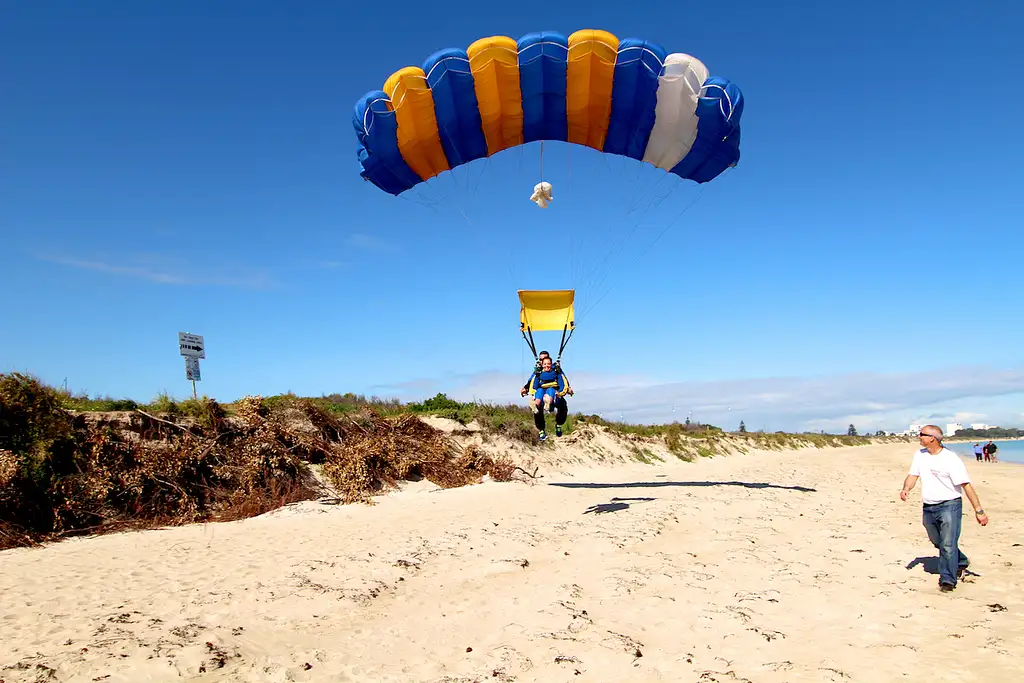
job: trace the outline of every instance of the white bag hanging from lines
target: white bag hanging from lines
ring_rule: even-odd
[[[549,202],[553,201],[552,190],[552,185],[548,182],[544,181],[535,185],[533,193],[529,199],[534,202],[541,208],[547,208]]]

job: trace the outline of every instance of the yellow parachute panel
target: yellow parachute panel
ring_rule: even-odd
[[[432,94],[423,71],[420,67],[405,67],[392,74],[385,82],[383,90],[391,100],[395,110],[397,121],[397,140],[400,153],[408,166],[424,181],[450,169],[441,144]]]
[[[519,290],[518,294],[521,305],[521,324],[533,331],[558,330],[572,329],[574,325],[574,290]]]
[[[523,124],[524,118],[518,61],[517,42],[508,36],[495,36],[474,41],[467,49],[483,131],[489,156],[508,148],[523,144]]]
[[[579,30],[568,37],[568,55],[566,105],[568,122],[568,141],[602,151],[610,120],[615,68],[620,40],[616,36],[606,31],[596,30]]]

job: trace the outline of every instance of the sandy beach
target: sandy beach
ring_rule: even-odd
[[[985,529],[966,516],[962,544],[973,570],[953,594],[938,593],[934,552],[920,523],[920,490],[905,504],[897,496],[914,444],[757,453],[675,462],[548,470],[537,482],[492,483],[443,491],[423,481],[368,506],[307,502],[244,521],[74,539],[40,548],[0,552],[0,681],[31,681],[616,681],[750,681],[756,683],[808,681],[1012,681],[1024,660],[1024,516],[1024,468],[1008,464],[967,466],[992,521]]]

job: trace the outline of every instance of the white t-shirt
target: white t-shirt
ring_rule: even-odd
[[[964,464],[957,454],[945,447],[938,453],[933,455],[923,448],[916,452],[908,474],[919,477],[922,493],[923,504],[934,504],[961,497],[963,483],[969,483],[970,479]]]

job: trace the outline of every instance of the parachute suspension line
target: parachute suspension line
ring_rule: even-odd
[[[507,254],[512,254],[513,256],[506,256],[508,265],[508,269],[513,281],[513,285],[516,290],[520,289],[522,284],[522,279],[518,264],[518,260],[514,255],[517,250],[517,244],[520,240],[512,233],[508,238],[506,246],[508,250]],[[516,151],[517,164],[515,185],[518,187],[524,184],[524,177],[523,166],[525,151],[525,144],[519,145]]]
[[[458,198],[463,192],[457,192],[452,202],[470,229],[470,235],[477,233],[475,222],[470,218],[471,211],[468,213]],[[471,181],[470,171],[468,165],[463,173],[467,191],[465,195],[471,198],[476,195],[475,187],[472,191],[469,189]],[[519,289],[517,284],[511,261],[507,263],[507,273],[512,288]],[[462,189],[459,183],[456,173],[456,168],[450,169],[452,181],[458,191]],[[481,172],[480,179],[482,180],[483,174]]]
[[[575,325],[573,322],[570,330],[568,324],[563,327],[562,337],[559,348],[558,354],[555,363],[556,367],[560,365],[560,360],[565,348],[575,329]],[[568,337],[565,335],[568,329]]]
[[[611,271],[611,267],[605,267],[612,255],[622,253],[626,250],[640,226],[650,211],[672,196],[678,189],[678,184],[666,193],[657,194],[658,187],[671,173],[664,170],[657,181],[648,187],[647,183],[633,183],[633,190],[628,193],[626,211],[622,218],[622,224],[627,225],[632,222],[630,229],[619,232],[619,239],[606,238],[608,249],[603,258],[590,268],[585,278],[586,283],[585,288],[589,291],[593,291],[595,296]],[[629,169],[629,163],[633,160],[623,157],[621,179],[631,176],[637,180],[649,162],[634,163],[634,169]],[[641,134],[639,125],[630,133],[631,139],[638,140]],[[630,183],[623,181],[622,186],[629,187]],[[597,284],[591,287],[596,280]]]
[[[641,204],[647,191],[649,190],[653,192],[661,182],[672,173],[666,172],[649,188],[644,187],[639,191],[629,209],[627,215],[634,212]]]
[[[455,163],[450,165],[449,170],[456,189],[457,195],[464,194],[463,190],[459,185],[457,176],[455,172],[456,169],[463,165],[464,161],[463,157],[459,150],[457,145],[453,145],[453,150],[455,157]],[[444,131],[449,138],[453,137],[449,127],[446,123],[444,126]],[[466,189],[468,190],[468,185]]]
[[[455,172],[456,168],[452,168],[450,172],[452,176],[452,181],[457,191],[452,202],[465,221],[470,230],[470,236],[476,233],[476,226],[465,209],[461,201],[459,201],[459,195],[463,194]],[[470,179],[468,167],[464,174],[466,177],[467,196],[473,196],[476,192],[468,193]],[[511,265],[508,265],[508,273],[512,286],[515,287],[516,283],[512,271]]]
[[[444,204],[447,198],[445,194],[441,192],[436,183],[421,182],[424,190],[432,192],[435,197],[434,203],[435,207]],[[419,186],[413,189],[419,189]]]
[[[643,257],[664,235],[672,225],[680,219],[700,198],[709,185],[701,184],[697,194],[691,202],[681,210],[673,220],[662,230],[651,244],[637,257],[636,261]],[[735,166],[730,166],[718,177],[725,177]]]
[[[532,335],[532,330],[528,327],[525,324],[521,323],[521,332],[525,341],[526,341],[535,359],[536,359],[538,355],[537,353]]]
[[[662,230],[655,239],[634,261],[631,268],[641,259],[692,206],[699,200],[707,186],[706,184],[702,184],[697,194],[692,201],[681,210]],[[580,314],[579,319],[581,320],[605,298],[612,288],[610,286],[601,297]],[[725,172],[731,171],[731,167]]]
[[[458,198],[460,195],[464,195],[459,185],[457,177],[455,173],[455,167],[449,171],[456,189],[455,195],[452,200],[459,212],[465,220],[471,231],[475,229],[474,225],[467,214]]]
[[[640,160],[640,163],[634,164],[632,176],[634,191],[628,213],[635,211],[649,190],[653,191],[657,186],[669,173],[664,173],[653,186],[649,187],[645,184],[637,183],[641,174],[650,163]],[[630,137],[635,141],[639,140],[641,133],[640,125],[636,125]],[[624,158],[623,161],[628,163],[628,160]]]
[[[553,200],[552,187],[550,183],[544,180],[543,166],[544,140],[541,138],[539,150],[539,169],[540,177],[538,181],[535,185],[530,200],[534,202],[541,208],[547,208],[548,204]]]
[[[475,183],[470,191],[470,194],[475,195],[480,186],[489,166],[490,161],[490,157],[483,159],[483,163],[480,167],[480,172],[476,177]],[[466,167],[467,183],[467,187],[473,183],[472,174],[470,167],[474,164],[467,164]]]
[[[633,222],[628,231],[621,231],[625,236],[617,240],[612,237],[612,226],[617,225],[618,221],[609,221],[608,233],[604,242],[608,245],[603,257],[590,268],[584,279],[588,290],[598,288],[589,286],[599,278],[602,282],[607,275],[607,269],[602,276],[602,271],[612,255],[625,249],[648,212],[663,201],[673,192],[675,188],[659,200],[657,196],[649,200],[642,213],[634,219],[630,219],[630,215],[634,213],[643,198],[642,193],[633,202],[633,206],[629,207],[622,218],[621,225],[628,225]],[[664,179],[663,175],[658,182]]]
[[[639,226],[650,210],[661,204],[664,200],[669,198],[683,183],[681,181],[674,186],[667,194],[660,198],[652,198],[643,212],[635,221],[621,247],[616,253],[624,251],[627,243],[631,241]],[[600,277],[600,279],[593,287],[595,293],[601,289],[613,269],[609,266]],[[643,253],[627,268],[627,272],[632,269]],[[601,265],[605,263],[612,252],[608,253]],[[600,298],[604,298],[603,294]],[[647,250],[643,252],[645,254]]]
[[[522,167],[523,163],[524,149],[525,145],[521,145],[518,147],[517,162],[517,179],[520,184],[522,181]]]
[[[574,239],[575,236],[573,227],[574,221],[567,222],[570,253],[570,274],[571,284],[575,290],[578,277],[577,264],[577,245]],[[566,145],[567,155],[567,174],[566,191],[568,191],[572,184],[572,144]]]
[[[609,216],[604,233],[604,237],[600,241],[600,245],[610,244],[613,236],[613,230],[618,220],[625,220],[626,214],[619,218],[611,218],[610,214],[614,212],[608,211]],[[614,173],[611,167],[611,163],[608,158],[609,155],[601,153],[601,158],[608,173],[608,178],[614,180]],[[615,194],[619,195],[619,199],[625,199],[628,203],[630,190],[623,188],[624,183],[618,183],[620,192]],[[592,277],[594,270],[592,267],[583,277],[583,283],[585,288]],[[616,210],[615,214],[617,217],[618,213]],[[609,248],[609,255],[612,249]]]
[[[417,188],[413,188],[408,192],[397,195],[397,198],[429,210],[434,208],[419,194]],[[417,198],[413,200],[412,195]]]

